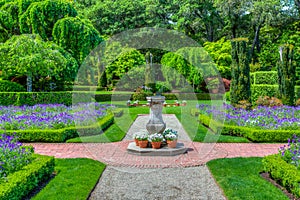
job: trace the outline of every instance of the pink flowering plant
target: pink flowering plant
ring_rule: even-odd
[[[295,165],[299,170],[300,168],[300,137],[294,135],[292,139],[288,139],[288,144],[283,146],[284,147],[280,147],[279,151],[283,159],[284,160],[288,163]]]

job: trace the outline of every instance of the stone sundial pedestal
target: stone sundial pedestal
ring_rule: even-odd
[[[163,104],[165,100],[165,96],[150,96],[152,97],[147,97],[147,100],[149,104],[150,108],[150,115],[148,123],[146,124],[146,128],[148,132],[150,135],[156,133],[163,133],[166,127],[166,123],[163,121],[162,114]],[[185,148],[183,143],[179,142],[177,142],[177,146],[174,148],[168,148],[167,145],[162,145],[162,147],[158,149],[148,148],[140,148],[138,145],[137,147],[135,142],[130,142],[127,148],[127,152],[131,154],[145,156],[174,156],[188,152],[186,146]]]
[[[150,108],[150,115],[148,123],[146,125],[146,129],[148,130],[149,134],[159,133],[163,133],[166,127],[166,123],[163,121],[162,114],[163,104],[165,100],[165,97],[163,96],[150,96],[152,97],[147,97],[147,100],[149,104]]]

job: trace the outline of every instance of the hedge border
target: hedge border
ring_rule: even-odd
[[[263,158],[262,163],[263,163],[264,171],[269,173],[272,178],[277,182],[284,187],[293,194],[298,197],[300,197],[300,186],[299,188],[300,180],[300,172],[297,168],[297,167],[284,161],[279,154],[275,154],[273,155],[267,156]]]
[[[1,133],[5,133],[8,135],[12,135],[15,133],[18,138],[19,141],[24,142],[59,142],[64,142],[69,139],[81,136],[95,135],[100,133],[104,130],[108,128],[114,121],[114,116],[112,112],[108,112],[108,114],[101,119],[96,123],[92,125],[88,126],[78,127],[69,127],[61,129],[53,130],[50,129],[46,130],[41,130],[37,129],[33,130],[0,130],[0,135]]]
[[[38,186],[39,183],[48,179],[49,179],[54,170],[55,162],[54,157],[38,155],[34,153],[34,160],[29,164],[25,166],[20,170],[8,175],[8,182],[1,182],[0,187],[0,200],[16,200],[21,199],[26,196],[34,189]]]
[[[300,131],[296,130],[267,130],[255,129],[246,127],[236,126],[224,124],[224,125],[212,119],[208,116],[202,114],[202,115],[199,116],[199,122],[208,127],[214,132],[216,133],[220,133],[220,130],[222,135],[226,135],[241,136],[246,138],[254,142],[285,142],[294,135],[300,136]]]

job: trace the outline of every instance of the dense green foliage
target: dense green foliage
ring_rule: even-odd
[[[7,79],[14,77],[18,77],[23,76],[27,77],[27,90],[30,91],[34,90],[39,91],[46,91],[53,90],[56,86],[54,85],[64,84],[64,81],[70,81],[74,80],[78,66],[72,57],[66,52],[55,44],[44,42],[39,35],[15,35],[4,43],[0,44],[0,63],[3,77]],[[39,85],[32,85],[32,82]],[[51,84],[53,85],[52,88],[51,90]]]
[[[58,0],[44,0],[46,1],[35,2],[31,4],[27,9],[20,17],[20,25],[21,33],[34,34],[38,34],[45,40],[52,40],[52,31],[55,24],[58,20],[67,17],[76,17],[77,13],[73,6],[70,2]]]
[[[286,45],[280,47],[280,59],[277,66],[278,74],[279,98],[282,99],[283,103],[286,105],[294,105],[295,93],[295,82],[296,76],[295,71],[296,69],[295,64],[293,60],[294,49],[293,45]]]
[[[13,82],[5,80],[0,80],[0,91],[3,92],[25,92],[25,88],[21,85],[15,82]]]
[[[109,62],[106,68],[106,72],[108,84],[114,84],[114,80],[117,80],[122,78],[125,73],[129,72],[131,69],[136,68],[141,68],[144,64],[145,66],[145,59],[143,55],[138,51],[134,49],[126,49],[116,58],[110,64]],[[123,87],[125,86],[121,86],[119,87]],[[134,89],[136,88],[131,88]]]
[[[238,102],[243,100],[247,101],[251,103],[250,77],[249,56],[249,54],[248,49],[246,43],[248,41],[242,38],[238,38],[231,41],[232,47],[232,57],[231,70],[232,78],[230,86],[230,95],[231,101],[230,99],[231,104],[235,106]]]
[[[263,159],[262,163],[263,161],[264,170],[270,174],[270,176],[280,184],[285,187],[288,191],[292,192],[295,196],[300,197],[300,190],[299,186],[300,178],[300,172],[297,168],[297,167],[291,164],[289,164],[285,161],[282,158],[278,153],[274,155],[267,156]]]
[[[217,66],[218,71],[219,69],[220,74],[222,77],[227,79],[231,79],[231,77],[230,66],[232,61],[231,54],[231,46],[230,41],[225,39],[225,37],[224,37],[219,40],[215,42],[208,42],[204,43],[204,47],[207,52],[208,50],[208,52]]]
[[[1,182],[0,187],[0,200],[15,200],[22,199],[37,187],[38,187],[40,183],[49,179],[54,170],[54,165],[55,165],[53,157],[37,155],[34,155],[34,160],[29,164],[25,166],[20,170],[11,174],[7,176],[8,182]]]
[[[276,71],[260,71],[252,73],[251,74],[251,83],[257,85],[264,84],[273,85],[277,85],[278,83],[278,72]]]

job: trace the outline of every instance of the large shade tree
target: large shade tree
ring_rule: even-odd
[[[73,17],[77,16],[77,12],[71,3],[67,1],[55,0],[47,0],[45,1],[31,3],[27,9],[25,13],[20,16],[20,27],[22,33],[29,33],[38,34],[45,40],[52,40],[52,31],[55,24],[58,20],[67,17]]]
[[[77,62],[66,52],[61,48],[54,44],[45,42],[42,39],[39,35],[21,35],[19,36],[14,36],[12,37],[4,43],[0,44],[0,69],[4,77],[4,78],[8,78],[20,76],[26,76],[27,82],[27,89],[29,92],[32,91],[32,85],[37,81],[42,79],[47,80],[52,83],[52,86],[58,85],[57,82],[62,85],[62,82],[70,81],[74,80],[74,74],[76,74],[78,67]],[[39,89],[38,85],[36,88]]]
[[[55,25],[53,31],[53,36],[54,42],[72,54],[72,56],[76,59],[79,64],[81,64],[85,58],[91,51],[93,49],[100,44],[103,40],[99,33],[88,20],[81,19],[77,17],[73,18],[74,17],[67,17],[58,21]]]

